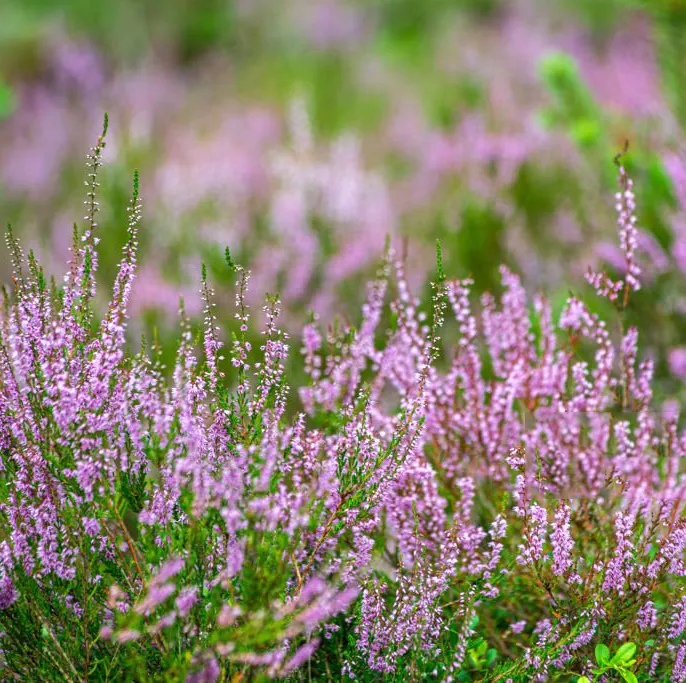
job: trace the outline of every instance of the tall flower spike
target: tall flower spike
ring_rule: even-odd
[[[628,143],[622,152],[615,157],[615,163],[618,169],[618,176],[619,192],[615,194],[620,247],[625,257],[626,271],[624,280],[613,281],[605,272],[589,272],[586,277],[588,281],[600,296],[605,297],[614,302],[618,300],[621,294],[621,304],[624,309],[627,305],[630,292],[640,290],[641,286],[639,278],[642,273],[636,259],[636,251],[638,244],[638,232],[636,227],[637,219],[635,213],[636,206],[632,180],[620,160],[628,148]]]
[[[68,339],[72,336],[82,341],[85,337],[85,330],[90,326],[91,314],[88,303],[95,295],[96,283],[95,275],[98,266],[97,245],[99,240],[95,235],[97,224],[95,218],[99,208],[97,200],[98,172],[103,162],[103,154],[108,126],[108,117],[105,113],[101,134],[87,156],[87,176],[84,183],[87,189],[85,201],[86,211],[84,219],[87,223],[85,233],[79,239],[79,232],[75,223],[68,273],[64,277],[63,303],[60,317],[59,326]]]
[[[202,283],[201,294],[204,304],[204,321],[205,325],[204,330],[203,342],[207,372],[207,378],[208,384],[212,391],[216,391],[217,385],[223,374],[218,368],[218,362],[224,359],[219,354],[223,345],[218,336],[219,328],[217,325],[216,306],[214,299],[214,290],[208,285],[207,273],[205,264],[203,262],[202,269]]]
[[[95,273],[97,269],[97,251],[95,247],[100,239],[94,236],[97,228],[96,215],[99,210],[99,204],[97,198],[99,184],[98,179],[98,173],[102,163],[103,152],[106,145],[105,140],[108,128],[108,117],[105,113],[102,131],[96,143],[87,156],[87,179],[85,183],[87,190],[85,204],[87,211],[84,218],[87,222],[86,232],[80,240],[85,244],[81,251],[82,257],[82,275],[84,288],[88,287],[84,294],[89,293],[91,297],[95,295]]]
[[[103,341],[109,337],[114,341],[115,336],[118,342],[123,344],[124,321],[126,317],[126,310],[135,274],[138,245],[138,233],[141,217],[141,202],[139,194],[139,178],[138,171],[134,171],[133,186],[131,200],[127,209],[128,217],[128,239],[123,251],[123,255],[115,281],[111,300],[108,312],[103,322],[103,333],[100,337]]]

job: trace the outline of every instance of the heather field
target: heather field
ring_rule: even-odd
[[[227,683],[263,681],[613,682],[686,681],[686,308],[686,0],[77,0],[0,0],[0,214],[7,227],[0,281],[0,681]]]

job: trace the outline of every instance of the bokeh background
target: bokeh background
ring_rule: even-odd
[[[189,313],[199,313],[200,262],[206,262],[226,322],[232,320],[232,278],[222,256],[228,244],[236,260],[252,269],[250,297],[258,305],[266,291],[282,294],[285,324],[296,333],[313,310],[326,323],[338,315],[355,318],[364,297],[364,281],[375,272],[387,234],[405,251],[411,283],[421,293],[434,269],[434,241],[440,237],[449,276],[474,276],[477,291],[498,289],[501,262],[519,272],[530,291],[545,289],[555,302],[584,287],[583,274],[590,266],[621,270],[614,215],[615,155],[629,140],[628,166],[636,181],[644,286],[629,314],[657,359],[661,385],[676,395],[686,376],[686,175],[686,0],[165,0],[59,0],[0,0],[0,213],[54,274],[63,272],[74,222],[82,218],[84,154],[95,140],[107,110],[110,122],[101,191],[101,281],[111,283],[125,238],[125,209],[134,167],[140,169],[144,209],[140,268],[133,299],[133,332],[173,338],[180,294]],[[2,260],[0,280],[9,280],[7,259]]]

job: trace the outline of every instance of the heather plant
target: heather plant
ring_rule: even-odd
[[[642,326],[646,333],[646,342],[656,354],[658,377],[671,384],[671,389],[679,399],[678,385],[667,378],[672,374],[681,380],[684,370],[679,360],[684,342],[682,333],[684,308],[683,274],[686,266],[682,215],[683,209],[684,160],[681,145],[681,134],[667,113],[630,124],[622,114],[600,104],[592,95],[583,81],[573,60],[568,54],[550,54],[541,64],[542,75],[553,99],[541,115],[546,125],[565,131],[581,155],[579,162],[593,174],[595,186],[609,189],[613,180],[607,159],[611,158],[611,141],[629,130],[632,141],[632,158],[626,164],[641,187],[637,258],[642,265],[645,295],[635,298],[626,315],[631,324]],[[596,209],[590,213],[580,205],[577,210],[593,245],[594,257],[613,272],[621,273],[625,266],[621,250],[602,235],[607,210],[596,201],[588,203]]]
[[[3,670],[19,676],[33,670],[39,678],[59,680],[153,677],[215,679],[221,669],[216,657],[233,662],[225,673],[253,666],[284,675],[310,656],[318,641],[320,627],[349,606],[358,593],[356,576],[366,565],[345,550],[343,539],[358,538],[365,558],[364,531],[374,522],[389,487],[415,446],[420,420],[421,391],[399,412],[393,430],[381,436],[367,425],[365,394],[354,391],[333,430],[310,430],[301,414],[291,423],[284,416],[288,388],[283,374],[288,336],[278,328],[279,298],[269,298],[264,308],[266,323],[257,360],[247,337],[250,315],[244,300],[250,275],[227,254],[227,266],[237,274],[236,329],[230,348],[230,364],[237,374],[234,391],[226,388],[212,290],[203,269],[201,295],[205,304],[201,362],[195,356],[193,332],[182,310],[177,360],[168,381],[152,347],[132,355],[125,346],[126,311],[135,269],[140,210],[137,175],[129,208],[129,233],[108,309],[98,322],[93,305],[97,267],[97,189],[106,129],[88,157],[86,230],[75,230],[72,258],[62,287],[50,285],[32,253],[26,263],[11,229],[7,236],[14,272],[14,295],[5,294],[2,322],[2,590]]]
[[[634,296],[642,290],[635,189],[622,154],[617,156],[617,226],[624,274],[590,272],[587,278],[603,308],[572,293],[558,311],[543,294],[530,299],[516,274],[503,266],[501,292],[474,300],[472,279],[448,280],[440,246],[430,298],[423,302],[408,286],[404,260],[389,243],[356,325],[340,322],[323,330],[316,318],[304,326],[299,345],[306,380],[289,389],[290,336],[279,327],[280,299],[267,296],[259,331],[247,302],[250,272],[226,249],[225,265],[235,281],[234,326],[224,331],[207,269],[200,273],[201,317],[193,322],[182,305],[174,365],[164,367],[156,340],[135,351],[127,336],[128,306],[135,279],[141,212],[137,174],[128,206],[128,236],[106,310],[98,310],[98,188],[107,126],[88,157],[85,225],[75,228],[68,271],[60,285],[45,274],[32,252],[26,259],[12,229],[7,237],[13,272],[13,290],[4,292],[0,331],[0,669],[8,679],[221,681],[246,679],[511,681],[548,680],[686,680],[685,529],[683,463],[686,439],[675,416],[665,420],[654,410],[653,362],[639,353],[638,330],[626,321]]]
[[[413,584],[406,586],[402,577],[385,578],[393,599],[384,601],[377,583],[363,594],[356,647],[371,670],[387,673],[405,668],[399,679],[432,674],[471,680],[469,671],[484,649],[472,636],[499,643],[513,661],[499,665],[485,680],[542,680],[589,671],[589,647],[601,637],[613,643],[642,633],[662,633],[662,646],[653,638],[643,656],[646,675],[656,675],[659,658],[681,631],[677,607],[666,597],[678,584],[683,553],[678,460],[672,459],[678,439],[674,422],[663,433],[650,408],[652,364],[645,360],[636,367],[636,329],[623,330],[616,349],[606,324],[575,297],[569,298],[555,331],[549,304],[539,297],[531,310],[517,277],[503,269],[504,293],[500,310],[491,296],[483,297],[482,341],[468,300],[470,281],[448,283],[445,290],[461,332],[449,372],[430,371],[423,445],[430,465],[399,481],[401,497],[423,480],[420,492],[396,512],[395,504],[387,513],[399,535],[399,551],[409,553]],[[629,275],[615,283],[602,273],[588,276],[600,294],[625,309],[630,293],[640,287],[634,256],[636,233],[632,185],[621,166],[617,217]],[[396,338],[375,361],[379,368],[373,383],[379,393],[388,382],[402,397],[414,372],[412,348],[422,348],[416,320],[404,310]],[[486,613],[489,625],[479,634],[473,617]],[[421,558],[412,547],[413,538],[423,539]],[[359,349],[351,349],[349,363],[359,362]],[[426,574],[424,558],[433,556]],[[464,657],[471,642],[470,663]],[[400,285],[400,301],[408,295]]]

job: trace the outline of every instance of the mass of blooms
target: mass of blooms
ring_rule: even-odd
[[[340,321],[323,330],[314,318],[295,343],[279,324],[279,297],[267,295],[258,330],[246,298],[251,274],[226,251],[226,267],[235,279],[234,325],[219,326],[214,290],[204,267],[200,279],[201,323],[180,310],[175,364],[166,368],[156,338],[137,345],[127,336],[128,306],[135,281],[141,208],[137,174],[128,208],[128,236],[106,311],[98,313],[98,188],[105,132],[88,155],[85,224],[75,227],[68,270],[62,281],[49,278],[31,252],[25,257],[12,229],[6,234],[14,281],[0,308],[0,673],[4,680],[112,680],[229,681],[281,678],[293,680],[591,681],[686,680],[686,518],[684,511],[686,438],[674,413],[667,418],[653,409],[653,361],[639,351],[637,330],[624,322],[632,294],[640,288],[634,189],[622,156],[618,157],[617,223],[625,278],[589,273],[595,292],[588,302],[573,294],[558,308],[542,295],[529,299],[516,273],[501,268],[501,295],[470,296],[471,279],[450,280],[444,271],[440,245],[428,302],[411,293],[401,252],[388,243],[356,324]],[[612,319],[599,316],[596,301],[612,301]]]

